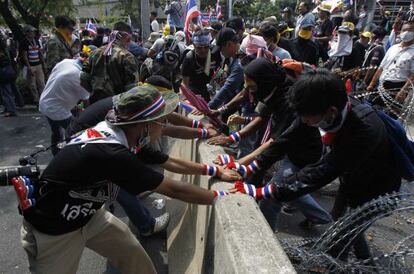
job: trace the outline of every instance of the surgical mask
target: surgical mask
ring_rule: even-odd
[[[307,40],[311,39],[312,35],[312,31],[311,30],[307,30],[301,29],[298,34],[298,36],[302,38],[303,39]]]
[[[402,42],[409,42],[413,40],[414,40],[414,32],[410,31],[405,31],[400,34],[400,38]]]

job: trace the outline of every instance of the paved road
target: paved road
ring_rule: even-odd
[[[0,117],[0,167],[17,165],[19,158],[34,151],[48,146],[50,142],[50,130],[46,119],[34,110],[26,110],[17,117],[8,118]],[[24,274],[29,273],[26,256],[20,244],[20,227],[22,220],[21,216],[17,213],[17,202],[15,198],[14,190],[10,187],[0,187],[0,274]],[[141,242],[153,260],[160,274],[167,272],[167,262],[165,248],[165,235],[160,235],[146,239],[142,239]],[[97,273],[119,273],[114,269],[108,265],[106,260],[92,251],[85,248],[80,265],[78,273],[84,274]],[[39,154],[38,161],[38,165],[46,165],[52,157],[50,152]],[[116,204],[115,209],[115,214],[128,224],[128,220],[120,206]],[[145,203],[151,207],[152,196]],[[161,212],[153,212],[157,215]],[[154,207],[149,210],[155,211]]]

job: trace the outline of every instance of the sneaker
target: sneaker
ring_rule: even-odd
[[[169,224],[170,216],[168,212],[167,212],[162,215],[158,217],[155,218],[155,223],[153,227],[150,231],[144,233],[140,233],[140,235],[146,237],[151,236],[165,230]]]
[[[293,215],[294,212],[297,211],[297,208],[288,204],[284,204],[281,209],[281,213],[286,214],[284,215],[289,215],[289,216]]]
[[[302,221],[299,224],[299,226],[305,229],[310,230],[316,227],[322,225],[318,223],[316,223],[308,219],[306,219]]]

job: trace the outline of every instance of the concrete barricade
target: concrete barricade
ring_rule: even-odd
[[[296,273],[288,258],[267,223],[254,200],[247,195],[233,194],[217,200],[213,209],[208,206],[191,205],[174,200],[167,201],[167,208],[172,218],[167,234],[167,242],[169,273],[173,274],[192,273]],[[203,163],[211,163],[216,156],[224,151],[221,147],[207,145],[204,141],[188,140],[176,140],[170,154]],[[211,188],[217,190],[228,190],[232,185],[206,176],[192,176],[178,177],[172,174],[166,174],[180,180],[187,181],[205,188]]]

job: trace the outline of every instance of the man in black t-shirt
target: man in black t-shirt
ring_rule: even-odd
[[[332,22],[329,17],[330,15],[330,11],[329,7],[323,4],[322,4],[318,6],[318,10],[319,20],[317,21],[316,30],[315,41],[316,41],[320,48],[320,54],[323,61],[325,62],[328,60],[329,56],[328,57],[329,41],[331,40],[334,27]]]
[[[156,152],[145,150],[145,146],[156,141],[160,137],[166,116],[176,108],[178,103],[178,96],[172,92],[161,94],[155,89],[137,92],[136,88],[115,98],[114,107],[106,116],[106,120],[74,137],[52,160],[43,173],[38,182],[33,182],[35,204],[23,210],[22,244],[28,255],[31,272],[39,273],[75,273],[83,250],[85,246],[108,258],[123,273],[156,273],[153,264],[137,240],[125,224],[103,208],[104,202],[115,198],[118,189],[114,184],[133,194],[138,194],[150,190],[191,203],[211,204],[216,197],[226,195],[226,193],[206,190],[191,184],[175,181],[146,167],[143,161],[155,163],[168,163],[168,156]],[[184,167],[178,163],[170,165],[170,170],[196,173],[199,169],[199,164],[194,164],[192,168]],[[219,176],[219,169],[214,166],[203,165],[202,169],[204,174]],[[142,151],[146,155],[141,159],[137,155]]]
[[[196,94],[201,95],[208,103],[210,100],[210,95],[207,89],[207,84],[211,81],[214,74],[221,65],[222,60],[220,52],[218,48],[214,48],[210,46],[211,38],[210,31],[202,29],[196,32],[193,37],[194,50],[189,51],[184,58],[182,66],[183,83],[187,86]]]

